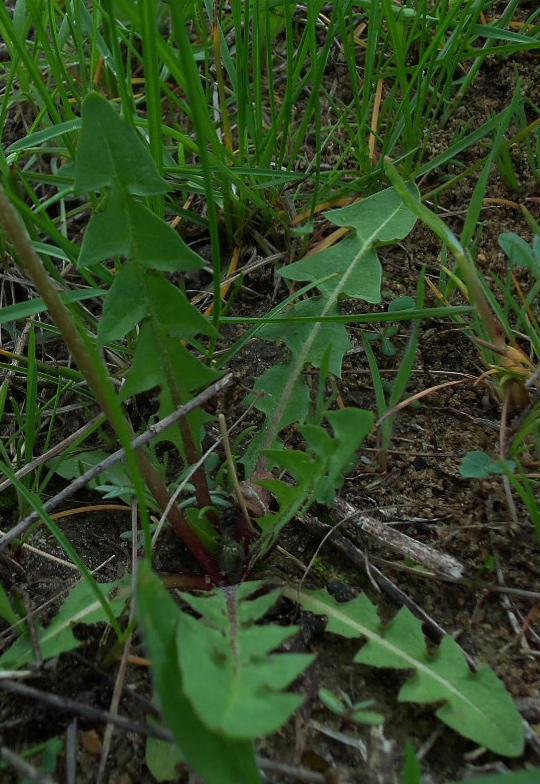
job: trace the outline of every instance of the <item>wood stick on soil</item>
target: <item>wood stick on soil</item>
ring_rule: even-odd
[[[137,722],[120,715],[96,708],[66,697],[62,697],[44,692],[29,686],[11,681],[0,681],[0,689],[29,699],[35,702],[41,702],[53,707],[57,710],[70,712],[88,719],[92,721],[107,722],[127,731],[169,742],[174,742],[174,738],[170,732],[156,725]],[[309,784],[323,784],[326,780],[322,774],[317,774],[304,768],[295,766],[287,766],[287,775]],[[270,771],[285,771],[285,766],[275,762],[257,756],[257,763],[262,770],[266,769]],[[14,753],[2,746],[0,755],[7,761]]]
[[[447,578],[458,580],[462,579],[465,571],[465,566],[452,556],[441,552],[406,535],[386,523],[381,522],[367,516],[342,499],[337,499],[330,511],[333,518],[340,523],[349,521],[363,532],[368,534],[387,546],[399,552],[405,557],[410,558],[416,562],[423,565]]]
[[[213,384],[190,401],[162,420],[151,426],[142,434],[136,437],[132,442],[132,447],[136,449],[148,443],[176,422],[206,402],[212,397],[222,391],[232,380],[232,374],[228,374]],[[125,452],[123,448],[118,450],[72,482],[60,492],[43,504],[43,508],[46,512],[50,512],[85,486],[91,480],[125,458]],[[30,526],[41,519],[40,511],[34,511],[0,538],[0,552],[6,548],[13,540],[23,535]]]

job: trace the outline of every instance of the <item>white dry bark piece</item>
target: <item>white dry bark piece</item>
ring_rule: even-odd
[[[462,563],[452,556],[420,542],[397,530],[393,527],[361,513],[345,500],[337,499],[333,506],[332,513],[338,523],[349,522],[365,533],[368,534],[387,546],[444,577],[454,580],[460,580],[464,577],[465,567]]]

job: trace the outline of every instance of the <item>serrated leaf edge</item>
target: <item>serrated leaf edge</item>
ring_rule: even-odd
[[[284,589],[283,595],[301,604],[311,611],[317,614],[329,616],[331,610],[331,617],[351,628],[357,630],[357,635],[375,641],[390,652],[397,655],[405,662],[410,663],[410,669],[421,672],[444,686],[445,691],[450,691],[454,693],[461,703],[467,705],[476,715],[481,716],[483,721],[487,720],[498,734],[500,734],[500,727],[492,722],[491,717],[480,711],[478,705],[468,699],[462,692],[455,688],[451,681],[440,676],[425,664],[406,653],[399,647],[389,642],[383,635],[379,635],[357,621],[353,620],[350,615],[339,611],[338,609],[307,593],[297,591],[293,589]],[[458,645],[456,650],[465,658]],[[469,668],[470,674],[475,674]],[[329,599],[333,598],[329,594]],[[439,701],[434,699],[434,703]]]

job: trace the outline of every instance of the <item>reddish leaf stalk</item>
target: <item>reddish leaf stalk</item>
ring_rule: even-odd
[[[123,414],[119,406],[112,401],[113,389],[107,389],[108,378],[103,359],[83,337],[72,314],[61,299],[32,243],[25,226],[17,211],[11,203],[4,189],[0,184],[0,219],[23,264],[61,333],[68,349],[98,402],[102,410],[122,443],[129,445],[135,435],[130,424]],[[194,533],[182,511],[174,503],[169,509],[168,518],[177,534],[189,549],[213,582],[218,585],[223,584],[224,579],[216,560]],[[135,452],[140,470],[149,488],[162,509],[167,508],[170,498],[167,488],[145,452],[140,449]]]

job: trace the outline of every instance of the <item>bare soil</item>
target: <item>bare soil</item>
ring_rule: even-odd
[[[517,521],[512,519],[502,483],[498,478],[471,481],[462,478],[459,468],[462,455],[478,449],[497,456],[501,407],[484,385],[465,384],[434,392],[398,414],[385,464],[374,435],[361,451],[358,465],[341,495],[363,512],[459,559],[466,567],[466,578],[458,582],[420,576],[394,554],[351,527],[342,530],[398,587],[452,636],[477,663],[488,662],[502,678],[531,726],[525,755],[517,761],[503,760],[488,752],[476,753],[473,745],[435,720],[433,707],[422,708],[399,703],[397,696],[404,675],[351,664],[360,643],[334,638],[284,600],[276,610],[282,620],[301,624],[294,648],[317,652],[317,661],[297,687],[306,697],[305,707],[280,733],[259,743],[260,756],[310,774],[312,779],[268,771],[268,782],[306,781],[390,784],[401,781],[407,740],[420,749],[425,781],[440,784],[460,780],[467,771],[494,771],[540,765],[540,547],[528,514],[517,500]],[[306,585],[326,586],[346,597],[362,589],[380,608],[387,620],[398,611],[400,604],[375,587],[367,570],[354,566],[334,548],[331,536],[320,549],[321,537],[299,520],[289,526],[277,551],[260,572],[297,583],[316,554]],[[101,628],[76,630],[86,641],[76,654],[66,654],[30,681],[38,689],[108,711],[117,664],[104,671],[99,663],[109,643],[100,639]],[[506,108],[520,77],[532,102],[540,104],[539,52],[485,64],[468,99],[453,117],[454,125],[437,134],[433,146],[443,147],[465,120],[479,125],[489,113]],[[485,370],[471,341],[452,324],[436,321],[423,323],[410,394],[465,375],[477,377]],[[129,516],[119,511],[67,518],[62,529],[93,568],[112,556],[101,577],[112,580],[130,568],[130,544],[120,535],[130,527]],[[74,714],[4,693],[0,698],[0,742],[19,753],[56,736],[65,736]],[[420,226],[401,246],[384,250],[386,303],[395,294],[414,296],[421,264],[438,280],[438,243]],[[18,586],[37,608],[75,579],[72,571],[22,551],[12,553],[23,572],[3,565],[2,582],[7,587]],[[479,257],[486,275],[505,273],[505,258],[496,240],[502,231],[515,231],[528,240],[532,235],[519,210],[499,202],[483,209]],[[144,763],[144,738],[136,732],[115,731],[105,779],[109,784],[148,784],[155,781]],[[365,727],[344,726],[320,704],[315,696],[320,686],[345,691],[354,701],[371,699],[386,718],[381,738]],[[104,724],[80,716],[76,728],[77,784],[96,781]],[[345,403],[376,410],[366,357],[360,349],[349,357],[339,388]],[[512,192],[494,171],[487,196],[524,204],[538,220],[539,186],[524,157],[518,161],[520,192]],[[150,695],[145,669],[130,665],[119,712],[141,723],[148,712],[137,697]],[[250,290],[241,294],[234,307],[241,315],[268,310],[275,294],[274,277],[261,275],[245,280]],[[460,230],[475,183],[468,179],[441,197],[439,207],[454,230]],[[272,352],[272,346],[251,343],[234,367],[248,387],[252,383],[254,368],[260,368],[262,351]],[[158,567],[172,572],[184,558],[171,535],[158,555]],[[409,327],[400,325],[396,357],[378,357],[390,381],[407,340]],[[62,557],[60,549],[42,529],[33,536],[32,544]],[[66,781],[65,755],[60,761],[54,781]],[[76,505],[95,502],[96,496],[90,490],[77,498]],[[468,164],[485,151],[471,149],[461,161]],[[2,772],[0,782],[20,781],[16,774]],[[179,772],[178,781],[190,781],[188,772]],[[365,758],[357,739],[368,745]],[[138,641],[133,653],[145,653]],[[5,647],[10,638],[3,634],[0,641]],[[44,615],[53,615],[58,601]]]

